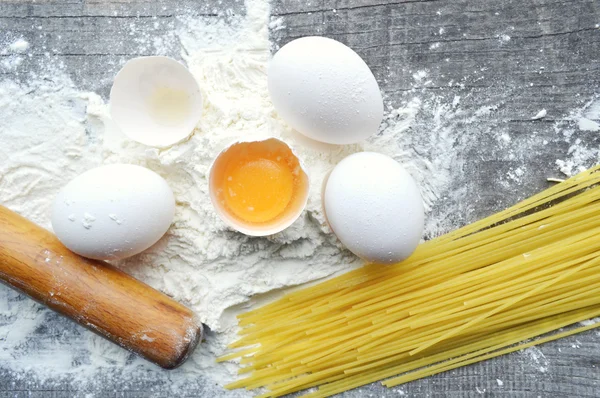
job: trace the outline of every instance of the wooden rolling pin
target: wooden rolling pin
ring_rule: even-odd
[[[166,369],[172,369],[182,364],[192,352],[202,337],[202,326],[191,310],[158,291],[104,262],[84,258],[66,249],[53,234],[0,205],[0,280],[111,341]]]

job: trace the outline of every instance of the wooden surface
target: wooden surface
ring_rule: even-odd
[[[192,311],[164,294],[137,280],[120,270],[104,262],[84,258],[70,251],[51,233],[4,207],[0,205],[0,281],[14,288],[92,331],[166,369],[172,369],[182,365],[202,338],[202,326]]]
[[[272,32],[272,40],[279,45],[304,35],[325,35],[346,43],[356,50],[372,68],[389,103],[397,106],[417,96],[427,104],[450,103],[459,95],[461,109],[474,111],[488,105],[492,111],[473,125],[449,124],[450,128],[478,129],[479,133],[465,147],[463,158],[469,161],[457,164],[452,187],[455,191],[435,206],[431,217],[448,217],[456,224],[462,224],[492,213],[546,187],[545,177],[560,177],[554,161],[566,157],[571,143],[556,131],[556,126],[571,110],[579,108],[600,92],[600,2],[596,0],[557,1],[553,0],[432,0],[428,1],[336,0],[274,0],[272,14],[281,17],[282,29]],[[45,57],[42,44],[64,64],[79,88],[95,90],[106,96],[113,75],[124,60],[136,55],[150,55],[156,50],[151,45],[122,39],[124,33],[134,38],[142,32],[166,33],[176,22],[174,16],[192,9],[209,16],[220,7],[231,8],[240,13],[244,12],[243,3],[231,1],[175,1],[65,1],[0,1],[0,32],[17,33],[36,43],[36,54],[25,62],[32,71],[38,67],[37,57]],[[593,331],[539,347],[543,358],[532,359],[526,353],[517,353],[439,375],[390,390],[375,384],[344,394],[348,397],[398,397],[596,397],[600,396],[600,335]],[[0,397],[60,397],[84,396],[88,392],[100,397],[161,397],[170,395],[169,378],[128,380],[113,376],[93,391],[76,391],[66,382],[38,381],[27,379],[12,380],[9,373],[0,371]],[[435,116],[425,110],[407,134],[431,134]],[[181,388],[180,396],[206,396],[209,390],[202,380],[192,380]],[[589,145],[600,146],[599,133],[575,131],[571,140],[578,138]],[[518,165],[528,171],[518,181],[504,178]],[[512,137],[508,148],[498,145],[497,134],[503,131]],[[164,53],[178,57],[175,43],[162,49]],[[535,122],[530,118],[545,108],[548,116]],[[424,71],[427,79],[414,78],[419,71]]]

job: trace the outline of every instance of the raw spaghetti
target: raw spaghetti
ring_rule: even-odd
[[[290,293],[277,301],[239,316],[241,338],[229,346],[242,349],[220,358],[225,361],[238,358],[244,366],[239,372],[248,376],[226,386],[230,388],[266,388],[261,397],[276,397],[318,386],[318,390],[307,394],[312,397],[328,396],[379,380],[389,387],[598,327],[600,323],[551,334],[556,330],[600,315],[600,166],[576,176],[499,213],[422,244],[408,260],[393,266],[369,265],[314,286]]]

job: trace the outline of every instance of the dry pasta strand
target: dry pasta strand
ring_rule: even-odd
[[[239,350],[222,356],[218,361],[237,360],[243,365],[239,373],[247,376],[229,384],[226,388],[268,389],[261,397],[276,397],[316,387],[320,388],[306,396],[325,397],[379,380],[390,387],[598,327],[600,323],[555,333],[559,329],[600,315],[600,210],[600,165],[554,186],[503,211],[421,244],[410,258],[393,266],[368,265],[311,286],[296,290],[273,302],[239,315],[240,339],[229,346]]]

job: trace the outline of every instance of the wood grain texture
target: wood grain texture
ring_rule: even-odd
[[[137,354],[166,369],[176,368],[187,359],[202,337],[202,326],[192,311],[172,299],[105,262],[86,259],[71,252],[51,233],[0,205],[0,281],[24,293],[35,300],[128,350]]]
[[[407,0],[272,0],[273,18],[281,18],[282,29],[272,31],[272,39],[279,46],[304,35],[325,35],[344,42],[354,48],[372,68],[390,106],[397,106],[417,96],[427,104],[450,104],[455,96],[461,96],[460,106],[470,113],[489,105],[493,110],[487,117],[478,119],[475,127],[452,123],[448,128],[476,128],[480,131],[461,156],[469,162],[457,162],[453,188],[458,194],[450,195],[434,207],[432,217],[446,217],[460,225],[488,215],[547,187],[545,177],[559,177],[554,160],[566,157],[570,146],[555,130],[556,123],[600,92],[600,4],[597,0],[431,0],[427,1]],[[169,0],[153,1],[24,1],[0,1],[0,33],[12,37],[22,36],[36,44],[36,55],[25,61],[27,69],[35,71],[46,56],[42,47],[64,65],[78,87],[97,91],[106,97],[112,78],[121,65],[131,56],[159,52],[179,58],[177,43],[168,44],[160,49],[144,41],[148,34],[165,36],[177,23],[177,15],[192,12],[209,14],[227,7],[244,14],[243,4],[232,0],[186,1]],[[341,395],[345,397],[545,397],[600,397],[600,336],[592,331],[539,347],[542,357],[533,360],[527,353],[516,353],[421,380],[389,390],[376,383]],[[118,376],[103,376],[94,391],[79,391],[64,381],[14,379],[9,372],[0,371],[0,397],[84,397],[88,392],[97,397],[162,397],[170,395],[169,380],[125,379]],[[40,332],[40,338],[63,332],[76,340],[79,329],[60,324],[54,315],[48,315],[48,328]],[[200,397],[209,395],[205,380],[190,380],[189,384],[180,388],[180,397]],[[407,134],[429,135],[435,120],[429,112],[423,112]],[[596,133],[575,131],[572,138],[600,147],[600,136]],[[518,165],[529,171],[518,181],[499,182]],[[495,136],[503,131],[513,138],[508,148],[499,146]],[[532,122],[531,118],[544,107],[549,115],[542,120]],[[427,71],[427,80],[417,82],[412,75],[419,71]],[[433,159],[437,155],[433,152],[424,154]]]
[[[464,161],[457,162],[452,189],[460,193],[444,192],[432,211],[435,217],[452,219],[453,224],[462,225],[491,214],[547,187],[546,177],[559,177],[554,162],[565,157],[570,145],[558,134],[556,127],[561,119],[600,93],[600,2],[592,0],[560,1],[411,0],[397,1],[366,0],[360,1],[331,0],[313,1],[310,6],[291,0],[274,1],[273,14],[281,16],[283,28],[271,34],[279,46],[299,37],[309,35],[323,35],[342,41],[357,51],[372,69],[389,104],[394,107],[419,97],[427,107],[452,103],[455,96],[461,96],[460,107],[469,115],[485,106],[493,110],[488,116],[476,118],[475,124],[440,121],[426,111],[406,134],[429,135],[436,124],[442,123],[441,128],[478,130],[473,142],[465,146]],[[417,381],[389,390],[376,383],[341,395],[345,397],[589,397],[600,397],[600,334],[593,331],[542,346],[537,357],[530,356],[531,352],[517,353]],[[576,132],[575,136],[588,145],[600,145],[598,133]],[[518,181],[507,180],[505,176],[519,165],[528,172]],[[508,148],[499,145],[496,137],[503,132],[512,138]],[[546,109],[548,116],[539,122],[530,120],[541,109]],[[419,81],[413,77],[419,71],[426,71],[427,78]],[[436,156],[435,152],[425,155],[433,162]]]
[[[231,10],[232,15],[245,13],[243,2],[232,0],[223,1],[165,0],[146,1],[142,0],[46,0],[42,1],[0,0],[0,39],[4,45],[17,38],[22,38],[35,45],[30,53],[23,61],[23,68],[27,73],[10,77],[25,80],[32,72],[42,74],[45,65],[50,62],[63,68],[80,89],[94,91],[107,98],[115,75],[128,59],[138,56],[163,55],[181,59],[181,49],[179,41],[174,35],[174,30],[182,24],[178,17],[184,16],[221,18],[224,10]],[[0,61],[9,54],[0,54]],[[0,78],[4,75],[0,68]]]

